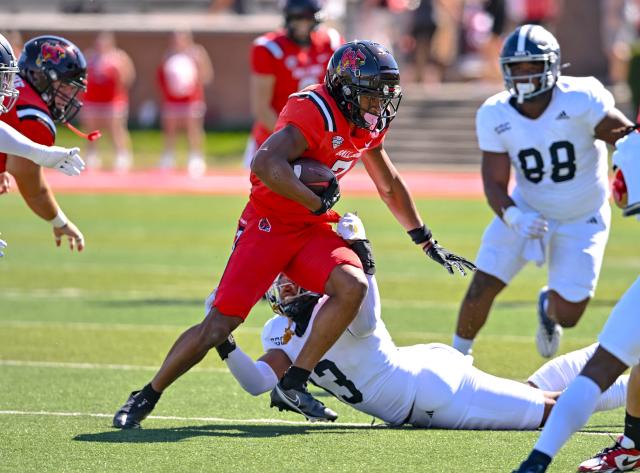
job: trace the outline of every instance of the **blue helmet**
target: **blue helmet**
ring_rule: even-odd
[[[517,99],[519,103],[539,95],[553,88],[560,74],[560,46],[555,37],[547,30],[541,26],[537,25],[526,24],[515,29],[505,40],[500,57],[500,62],[506,89]],[[541,73],[516,76],[511,74],[511,66],[516,63],[529,62],[539,62],[544,62],[544,67]],[[535,79],[539,79],[539,84],[535,84]]]

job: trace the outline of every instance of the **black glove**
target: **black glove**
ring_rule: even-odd
[[[474,272],[477,268],[473,263],[462,257],[452,253],[448,250],[438,244],[436,240],[426,245],[423,249],[425,252],[431,259],[445,267],[450,274],[454,273],[453,268],[456,268],[462,275],[466,275],[465,268],[470,271]]]
[[[363,266],[364,273],[370,275],[374,275],[376,271],[375,262],[373,257],[372,248],[369,239],[365,239],[363,240],[354,240],[349,243],[351,248],[356,254],[360,260]]]
[[[215,347],[220,357],[223,361],[227,359],[230,353],[235,350],[237,346],[234,338],[231,333],[228,338],[219,345]]]
[[[340,191],[338,182],[337,178],[334,177],[330,182],[328,186],[324,191],[320,197],[322,203],[320,208],[312,212],[313,214],[317,215],[321,215],[325,213],[330,209],[337,203],[340,198]]]

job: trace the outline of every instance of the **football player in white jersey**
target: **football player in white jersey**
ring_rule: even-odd
[[[595,345],[550,361],[529,379],[529,385],[487,374],[472,366],[472,357],[463,355],[447,345],[436,343],[402,347],[395,345],[381,318],[380,301],[370,249],[363,248],[364,230],[360,219],[348,213],[339,222],[337,232],[351,243],[354,250],[361,257],[370,287],[359,313],[345,332],[325,355],[312,372],[310,380],[353,408],[381,419],[391,425],[410,424],[419,427],[458,429],[535,429],[542,425],[561,390],[576,376],[595,349]],[[254,396],[270,391],[303,347],[315,318],[326,297],[305,291],[281,274],[267,294],[277,314],[265,324],[262,335],[265,354],[255,362],[238,347],[232,338],[217,348],[220,355],[243,388]],[[622,406],[628,377],[621,377],[617,384],[602,397],[599,408],[608,409]]]
[[[523,462],[515,473],[543,473],[559,450],[569,438],[587,422],[600,396],[628,367],[632,366],[631,378],[628,389],[624,435],[620,436],[612,447],[605,449],[593,458],[582,463],[577,470],[583,472],[607,472],[630,471],[640,467],[640,371],[638,367],[640,360],[640,310],[640,278],[638,278],[625,293],[613,309],[598,338],[600,345],[579,375],[561,396],[555,409],[529,457]],[[616,177],[620,182],[614,184],[614,198],[623,211],[624,216],[634,215],[640,219],[640,134],[634,132],[617,141],[613,161],[618,170]]]
[[[479,146],[482,152],[482,173],[485,195],[496,216],[485,231],[476,262],[478,268],[460,307],[453,346],[464,354],[471,353],[473,341],[486,321],[494,299],[529,261],[535,261],[540,266],[548,260],[548,283],[539,293],[538,308],[539,326],[535,344],[543,357],[551,357],[558,349],[562,328],[575,326],[594,293],[609,232],[610,212],[608,201],[607,152],[606,143],[612,144],[627,133],[632,123],[614,105],[613,97],[596,78],[561,76],[560,48],[554,36],[540,25],[525,25],[515,29],[505,40],[500,59],[506,90],[487,99],[477,112],[476,125]],[[515,188],[509,194],[511,167],[515,175]]]

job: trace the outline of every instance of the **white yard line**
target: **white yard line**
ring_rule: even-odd
[[[238,424],[246,423],[253,424],[260,424],[277,425],[279,424],[308,426],[313,425],[319,427],[327,426],[348,427],[369,427],[377,429],[388,427],[384,424],[358,423],[311,423],[307,421],[294,421],[279,419],[263,418],[265,419],[234,419],[215,417],[194,417],[172,416],[158,416],[150,415],[148,419],[177,421],[216,422]],[[43,411],[0,410],[0,415],[37,416],[64,417],[81,417],[104,418],[112,418],[114,414],[98,413],[66,412]],[[614,436],[619,434],[619,432],[590,432],[580,431],[576,433],[581,435],[604,436]]]
[[[147,419],[182,421],[215,422],[219,422],[239,424],[243,423],[262,424],[273,424],[302,425],[307,426],[312,425],[316,425],[320,426],[325,425],[347,427],[371,427],[370,423],[312,423],[305,421],[293,421],[278,419],[234,419],[214,417],[193,417],[171,416],[157,416],[151,415]],[[114,414],[98,413],[66,412],[35,411],[0,410],[0,415],[48,416],[59,417],[83,417],[106,418],[112,418]],[[375,427],[379,428],[380,424]]]
[[[133,371],[137,370],[144,371],[157,371],[159,366],[132,365],[124,364],[81,363],[77,362],[61,362],[39,361],[15,360],[4,360],[0,359],[0,366],[26,367],[47,368],[82,369],[97,369],[118,370]],[[228,373],[227,368],[203,367],[195,367],[189,371],[220,373]]]

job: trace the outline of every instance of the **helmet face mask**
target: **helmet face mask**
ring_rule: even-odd
[[[14,84],[15,74],[19,72],[16,59],[10,45],[4,36],[0,35],[0,114],[8,112],[15,104],[18,98],[19,93]]]
[[[78,112],[82,106],[82,102],[77,98],[78,92],[86,90],[86,74],[87,64],[83,54],[74,44],[63,38],[52,36],[41,36],[26,42],[18,63],[21,76],[37,91],[46,104],[53,119],[64,123],[71,120]]]
[[[266,295],[273,311],[292,320],[296,323],[295,333],[299,336],[303,335],[307,327],[312,314],[313,308],[321,297],[321,295],[307,290],[299,286],[281,272],[270,287]]]
[[[354,41],[344,45],[335,52],[329,62],[325,79],[326,86],[342,112],[349,121],[358,127],[372,131],[381,131],[387,127],[396,115],[402,96],[399,71],[397,64],[391,53],[379,44],[368,41]]]
[[[556,39],[549,31],[538,25],[523,25],[512,32],[505,41],[500,58],[500,63],[503,75],[505,87],[520,103],[534,98],[552,89],[560,75],[560,48]],[[523,63],[540,63],[539,72],[523,74],[519,73],[514,73],[513,69],[520,69],[516,66]]]

